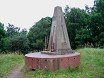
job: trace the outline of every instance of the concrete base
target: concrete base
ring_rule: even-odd
[[[68,67],[73,68],[78,67],[80,64],[80,53],[77,53],[77,52],[64,55],[52,55],[44,54],[40,52],[41,53],[30,53],[25,55],[25,64],[28,69],[34,69],[38,70],[36,69],[43,70],[54,70],[68,68]]]

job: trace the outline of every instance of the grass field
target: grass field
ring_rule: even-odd
[[[81,53],[81,64],[79,68],[70,69],[72,68],[70,68],[62,70],[52,71],[41,71],[43,70],[32,71],[24,70],[24,72],[27,77],[28,78],[104,78],[104,49],[99,49],[89,48],[86,48],[82,49],[78,49],[77,51]]]
[[[23,64],[23,56],[22,55],[14,54],[0,54],[0,78],[3,78],[1,77],[5,76],[10,73],[10,69],[11,71],[15,66],[19,64]]]
[[[77,51],[81,53],[81,66],[80,64],[79,68],[70,69],[72,68],[70,68],[61,70],[53,71],[46,71],[42,70],[30,71],[25,69],[25,66],[22,71],[23,71],[23,72],[27,77],[28,78],[104,78],[104,49],[99,49],[89,48],[85,48],[83,49],[78,49]],[[24,65],[23,62],[24,64],[23,59],[24,61],[23,57],[24,59],[23,55],[13,54],[0,54],[0,78],[1,78],[9,73],[12,68],[13,70],[13,67],[19,64]]]

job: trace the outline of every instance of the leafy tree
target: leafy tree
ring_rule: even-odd
[[[1,41],[2,50],[1,48],[2,53],[5,52],[3,53],[7,53],[9,49],[9,43],[10,45],[9,40],[9,39],[5,37],[6,38],[2,38]]]
[[[5,37],[5,35],[4,24],[3,25],[0,21],[0,39],[4,37]]]
[[[30,30],[28,34],[28,37],[30,42],[30,46],[31,50],[40,50],[38,49],[42,50],[44,47],[43,43],[44,41],[45,36],[49,36],[50,32],[51,24],[51,18],[50,17],[46,17],[44,18],[43,18],[30,28]],[[40,44],[41,44],[41,45],[40,46]]]
[[[2,39],[2,43],[4,47],[3,48],[4,51],[12,51],[10,52],[18,51],[23,53],[24,54],[28,52],[29,50],[29,41],[27,37],[27,31],[28,30],[24,29],[20,32],[20,28],[19,27],[15,27],[14,25],[8,23],[7,29],[6,33],[7,37]]]
[[[40,40],[36,40],[36,49],[39,53],[40,50],[43,50],[44,43],[42,39],[38,39]]]
[[[8,37],[13,37],[14,35],[18,35],[20,30],[20,28],[19,27],[15,27],[15,26],[9,23],[8,24],[6,33]]]
[[[85,13],[87,12],[78,8],[72,8],[66,12],[65,15],[65,19],[68,32],[71,44],[71,46],[74,50],[77,46],[76,41],[76,36],[79,36],[75,34],[77,34],[77,31],[80,31],[82,27],[82,29],[88,29],[87,23],[88,21],[88,16],[89,18],[88,14]]]
[[[2,38],[6,37],[5,36],[4,23],[3,25],[0,21],[0,52],[3,51],[3,47]]]
[[[9,50],[15,52],[13,51],[18,51],[23,53],[24,54],[28,53],[29,49],[29,41],[26,35],[22,35],[18,36],[15,36],[11,38],[10,37]]]
[[[100,26],[100,31],[103,32],[104,30],[104,0],[95,0],[95,4],[94,7],[95,7],[94,11],[96,14],[97,16],[98,14],[97,20],[98,18],[97,22]]]
[[[82,28],[76,32],[76,36],[75,39],[77,44],[77,48],[79,44],[80,47],[85,47],[87,45],[92,45],[90,44],[91,36],[89,30]]]
[[[103,32],[104,30],[104,9],[103,11],[104,7],[104,0],[95,0],[94,3],[93,9],[94,8],[91,13],[90,16],[89,23],[88,23],[91,33],[91,42],[93,45],[93,47],[98,47],[103,44],[101,44],[101,41],[99,44],[99,41],[103,40],[99,38],[103,38],[99,36],[101,36],[101,32]]]

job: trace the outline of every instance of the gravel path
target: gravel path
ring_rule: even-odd
[[[4,77],[7,78],[25,78],[22,73],[21,70],[23,67],[24,66],[16,66],[11,72],[8,76]]]

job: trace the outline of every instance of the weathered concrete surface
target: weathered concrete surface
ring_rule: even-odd
[[[29,53],[31,54],[26,54],[25,57],[25,64],[27,68],[33,70],[31,69],[40,70],[55,70],[67,68],[69,67],[74,68],[79,66],[80,64],[80,53],[70,53],[66,55],[50,55],[38,53]]]
[[[63,13],[62,10],[62,8],[58,6],[56,8],[55,6],[54,13],[52,20],[52,24],[50,36],[49,45],[48,49],[53,52],[62,52],[60,53],[64,52],[68,52],[72,49],[71,48],[68,35],[66,26]]]

